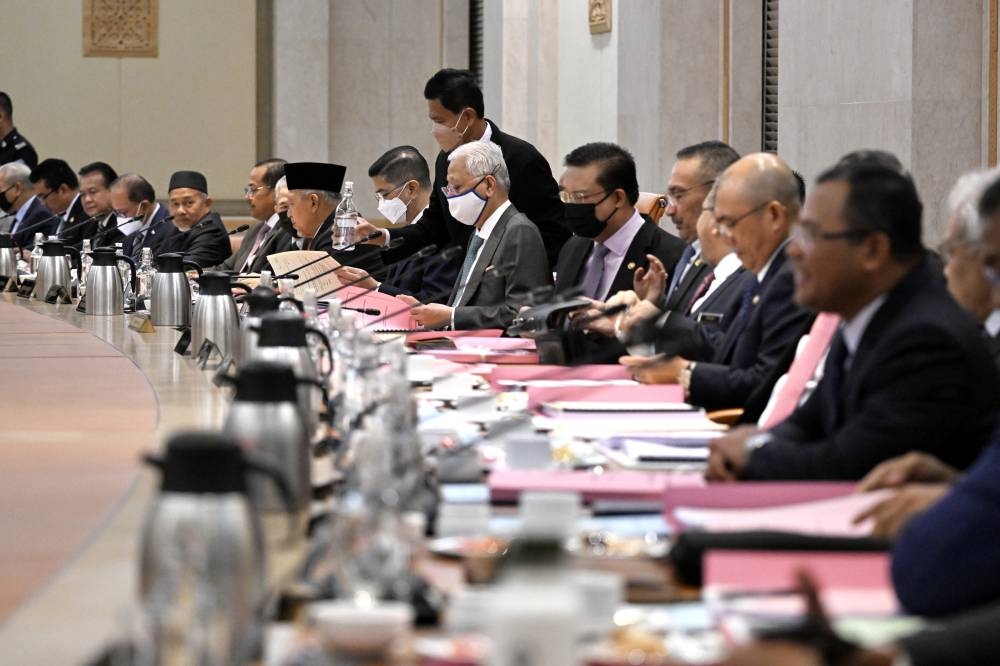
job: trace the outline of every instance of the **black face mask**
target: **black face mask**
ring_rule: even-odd
[[[297,231],[293,225],[286,211],[284,211],[278,214],[277,226],[289,233],[295,238],[299,237]]]
[[[572,233],[578,236],[589,238],[594,238],[602,233],[607,227],[608,220],[614,215],[614,210],[603,221],[595,217],[596,206],[613,193],[609,192],[599,201],[595,203],[585,203],[581,204],[565,203],[565,220]]]

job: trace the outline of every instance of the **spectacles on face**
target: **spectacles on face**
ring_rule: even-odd
[[[49,190],[49,191],[43,194],[39,193],[36,192],[36,196],[44,203],[48,197],[49,197],[56,191],[54,190]]]
[[[711,185],[715,183],[715,178],[686,188],[675,187],[673,188],[669,188],[666,196],[668,203],[676,206],[687,193],[699,188]]]
[[[560,198],[563,203],[579,204],[586,203],[586,200],[603,194],[606,195],[614,190],[602,190],[589,193],[582,191],[573,192],[565,190],[560,190]]]
[[[852,242],[860,240],[874,233],[874,230],[866,229],[851,229],[834,232],[821,232],[813,225],[806,223],[798,223],[793,229],[790,235],[792,239],[805,249],[810,249],[819,241],[826,241],[845,240]]]
[[[251,185],[246,185],[243,190],[245,197],[251,198],[255,196],[258,191],[265,189],[272,189],[267,186],[259,186],[255,187]]]
[[[465,194],[474,190],[483,182],[487,176],[492,174],[488,174],[482,177],[470,188],[463,190],[459,190],[450,184],[441,188],[442,193],[444,194],[447,199],[461,194]]]
[[[771,203],[771,201],[767,201],[736,217],[730,218],[716,214],[716,224],[723,230],[730,231],[741,221],[762,210]]]
[[[984,266],[984,274],[992,289],[995,290],[1000,290],[1000,269],[996,266],[988,264]]]
[[[375,193],[376,200],[380,202],[384,200],[392,198],[392,195],[401,191],[401,189],[408,183],[403,183],[403,184],[383,194],[377,191]]]

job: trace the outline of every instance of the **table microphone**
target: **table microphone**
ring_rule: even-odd
[[[85,225],[103,216],[109,215],[109,213],[105,213],[101,214],[95,215],[83,221],[70,223],[68,227],[75,227]],[[56,235],[61,239],[68,229],[64,229],[62,233]]]
[[[456,245],[451,245],[442,250],[440,254],[430,259],[431,262],[438,263],[450,261],[459,255],[463,251],[461,247]],[[418,262],[413,262],[407,269],[399,273],[396,278],[400,280],[405,278],[421,269],[426,268],[426,264],[421,264]],[[423,248],[410,258],[423,259],[432,254],[436,251],[437,246],[432,244]],[[367,288],[362,292],[354,295],[343,301],[344,305],[364,296],[379,287],[379,284],[374,287]]]
[[[94,244],[96,239],[104,237],[111,232],[116,230],[120,227],[133,222],[142,220],[142,216],[130,217],[119,223],[104,230],[99,232],[90,238],[93,248],[98,247]],[[172,216],[164,219],[172,219]]]
[[[16,231],[11,230],[9,233],[13,236],[23,234],[21,233],[32,231],[54,220],[61,220],[63,216],[56,214],[27,226],[16,230]],[[20,249],[26,249],[25,247]]]
[[[227,232],[227,235],[234,235],[245,231],[249,229],[251,225],[247,224],[243,224],[230,231]]]

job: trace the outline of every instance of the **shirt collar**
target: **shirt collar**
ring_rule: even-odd
[[[998,333],[1000,333],[1000,308],[992,311],[984,323],[984,328],[991,337],[997,337]]]
[[[37,196],[33,195],[19,208],[15,215],[16,219],[18,222],[22,221],[31,205],[37,198]]]
[[[486,128],[482,136],[477,140],[482,141],[490,141],[492,137],[492,128],[489,122],[487,120],[486,124]]]
[[[762,284],[770,268],[778,254],[785,248],[789,241],[790,240],[786,238],[772,254],[764,266],[757,274],[758,283]]]
[[[81,194],[77,193],[72,200],[66,210],[61,213],[61,215],[64,219],[68,219],[69,214],[79,199]]]
[[[427,209],[425,208],[420,211],[410,223],[410,224],[414,224],[420,220]]]
[[[279,219],[279,215],[275,212],[265,223],[269,228],[273,229],[277,223]]]
[[[845,344],[850,355],[852,356],[856,353],[863,335],[871,320],[888,297],[888,294],[882,294],[865,306],[849,321],[844,322],[841,329]]]
[[[624,257],[634,238],[645,222],[637,210],[633,209],[633,214],[626,223],[607,239],[603,243],[610,253],[620,257]]]
[[[508,199],[498,207],[486,220],[481,229],[476,230],[476,234],[485,241],[487,240],[504,212],[512,204]]]
[[[730,252],[722,258],[713,270],[714,281],[720,283],[724,281],[741,268],[741,263],[738,256],[734,252]]]

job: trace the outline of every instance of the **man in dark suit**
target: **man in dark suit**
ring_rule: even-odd
[[[35,233],[42,233],[44,237],[54,233],[60,218],[52,213],[35,195],[34,187],[30,180],[30,169],[19,161],[0,165],[0,209],[15,217],[10,231],[15,245],[24,250],[31,250],[34,246]]]
[[[111,201],[110,184],[118,178],[117,174],[111,166],[103,162],[96,162],[86,165],[78,171],[80,187],[79,202],[82,206],[82,210],[79,214],[71,208],[59,233],[60,237],[66,245],[81,249],[83,240],[92,238],[99,233],[98,245],[112,245],[123,240],[132,227],[138,228],[138,222],[127,221],[129,218],[118,219],[114,213]]]
[[[80,199],[78,178],[66,161],[58,158],[48,158],[40,162],[31,172],[30,179],[35,189],[35,196],[53,213],[60,216],[55,234],[61,236],[70,218],[82,222],[87,219]]]
[[[414,306],[412,316],[422,326],[429,328],[449,327],[456,329],[508,328],[520,307],[527,304],[531,289],[551,283],[551,276],[542,239],[536,226],[513,206],[506,195],[510,180],[501,149],[491,142],[473,142],[459,147],[449,155],[447,200],[452,217],[474,230],[456,283],[447,304],[436,303],[424,304],[409,296],[399,296],[400,300]]]
[[[642,298],[648,298],[663,310],[686,311],[692,300],[693,293],[703,281],[711,268],[704,259],[697,230],[697,226],[707,194],[721,173],[739,158],[739,154],[723,141],[711,140],[688,146],[677,152],[667,185],[667,214],[676,228],[678,236],[688,245],[676,264],[663,264],[669,271],[669,282],[660,294],[641,294]]]
[[[123,242],[123,253],[131,258],[138,264],[141,258],[143,248],[150,248],[154,256],[159,254],[159,246],[171,228],[167,209],[156,202],[155,189],[145,178],[137,174],[129,173],[120,176],[111,183],[111,204],[117,219],[125,219],[139,217],[139,228],[127,235]]]
[[[384,275],[384,266],[378,249],[372,246],[358,245],[353,249],[334,250],[331,235],[336,209],[340,199],[340,193],[347,167],[334,164],[306,162],[285,164],[286,181],[289,192],[288,214],[302,241],[301,250],[327,252],[342,265],[357,267],[375,276]]]
[[[272,158],[257,162],[251,170],[248,182],[244,189],[244,194],[248,204],[250,214],[256,221],[244,234],[236,252],[213,269],[241,273],[251,272],[254,264],[260,265],[266,262],[266,253],[280,251],[272,248],[274,239],[285,235],[281,229],[277,227],[278,216],[275,212],[276,183],[283,177],[285,160]]]
[[[800,205],[797,182],[787,164],[772,154],[754,154],[742,158],[727,169],[718,180],[714,212],[715,220],[731,243],[744,268],[756,277],[742,295],[739,309],[709,362],[698,362],[679,356],[653,361],[645,358],[625,357],[621,362],[632,367],[637,380],[650,383],[681,383],[691,403],[710,409],[737,407],[769,376],[772,367],[788,345],[794,343],[808,313],[794,302],[791,268],[786,262],[785,249],[792,224],[797,218]]]
[[[219,215],[211,211],[212,200],[208,193],[207,182],[203,174],[195,171],[179,171],[172,174],[168,188],[168,200],[173,219],[158,247],[156,254],[181,253],[188,259],[203,267],[216,265],[232,254],[228,233]]]
[[[482,92],[471,73],[463,70],[444,69],[432,76],[425,86],[424,93],[435,138],[442,149],[436,158],[435,175],[429,205],[421,220],[415,224],[385,232],[382,238],[371,242],[383,246],[392,238],[404,238],[403,246],[385,251],[385,260],[390,263],[406,258],[428,245],[435,244],[442,248],[450,244],[466,245],[470,236],[470,228],[455,220],[449,212],[447,200],[440,192],[447,184],[448,154],[461,144],[481,140],[491,141],[500,147],[512,178],[509,196],[512,204],[537,226],[545,243],[548,264],[555,266],[561,247],[570,235],[564,224],[563,208],[549,164],[533,145],[504,133],[493,123],[485,118]],[[364,235],[376,230],[370,225],[361,225],[359,233]]]
[[[426,161],[416,148],[409,146],[400,146],[388,150],[369,167],[368,173],[375,191],[379,212],[391,226],[401,223],[408,225],[417,223],[426,211],[431,195],[430,172]],[[366,280],[362,270],[348,267],[338,274],[342,281],[357,282],[358,287],[378,290],[391,295],[409,295],[422,302],[438,299],[454,285],[459,268],[454,261],[443,262],[432,256],[425,258],[410,257],[394,263],[388,267],[385,279],[379,282],[369,276]]]
[[[745,427],[713,443],[709,466],[709,478],[792,479],[859,479],[882,461],[915,449],[928,452],[961,469],[970,464],[995,425],[1000,381],[980,332],[971,318],[950,296],[927,258],[921,242],[921,204],[911,177],[896,170],[873,164],[838,165],[821,175],[807,202],[789,252],[795,270],[795,299],[804,306],[839,315],[844,323],[831,344],[822,379],[811,397],[783,422],[764,434]]]
[[[4,92],[0,91],[0,165],[11,163],[20,163],[32,170],[38,163],[38,156],[31,143],[20,134],[14,125],[13,116],[13,106],[11,98]]]
[[[578,319],[592,320],[586,331],[567,331],[567,343],[575,362],[615,362],[625,349],[613,336],[613,320],[593,317],[611,296],[632,288],[635,274],[648,266],[650,256],[670,265],[676,263],[685,247],[684,242],[642,218],[635,207],[639,191],[634,159],[630,153],[616,144],[597,142],[577,147],[564,158],[565,169],[560,179],[561,196],[566,210],[566,221],[573,235],[562,248],[556,268],[555,293],[565,293],[575,288],[582,291],[582,295],[595,301],[593,307],[571,314]]]

